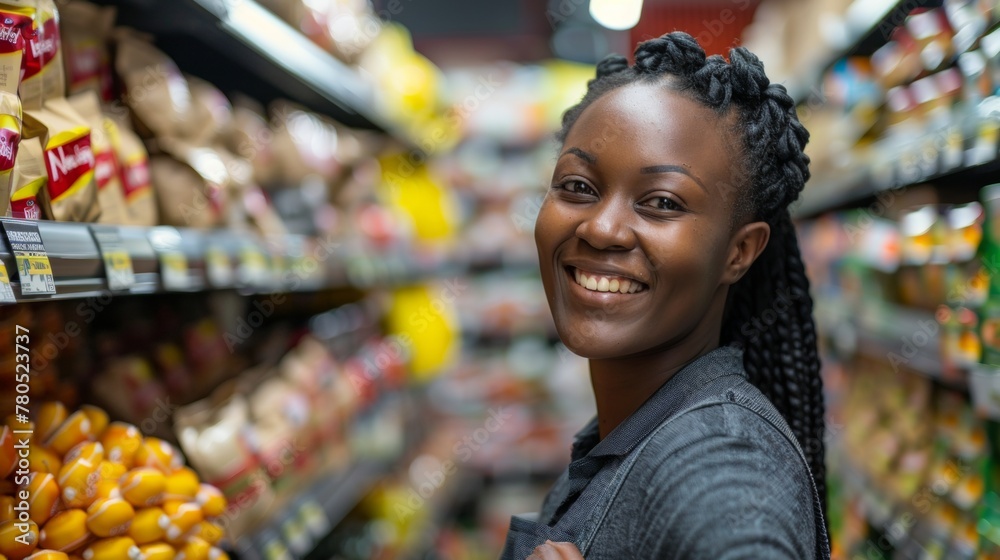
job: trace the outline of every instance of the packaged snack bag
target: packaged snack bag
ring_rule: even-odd
[[[94,175],[98,192],[98,200],[101,212],[100,222],[111,224],[127,224],[125,195],[115,152],[108,134],[109,127],[113,127],[115,123],[106,123],[107,118],[101,112],[98,96],[94,91],[90,90],[68,98],[70,105],[87,121],[91,128],[91,145],[95,160]]]
[[[147,41],[129,30],[115,30],[116,46],[115,68],[125,85],[124,99],[131,109],[137,132],[144,137],[181,137],[188,124],[188,116],[191,109],[191,95],[187,82],[173,61]]]
[[[193,146],[183,141],[161,138],[157,143],[163,152],[152,157],[150,161],[150,174],[154,185],[163,224],[185,227],[206,228],[218,226],[224,214],[226,191],[230,179],[224,160],[211,148]]]
[[[65,94],[65,88],[60,41],[58,12],[53,0],[3,0],[0,4],[0,15],[11,21],[20,29],[23,40],[23,53],[21,78],[18,90],[24,107],[33,110],[41,109],[45,102],[50,99],[61,97]]]
[[[12,183],[14,167],[21,135],[22,118],[20,101],[16,94],[0,90],[0,216],[9,215]]]
[[[341,148],[336,127],[328,120],[291,103],[278,101],[271,105],[273,132],[272,148],[276,164],[282,175],[281,180],[285,185],[298,186],[307,176],[315,174],[327,180],[334,178],[343,170],[339,158]]]
[[[115,153],[125,198],[127,223],[131,225],[144,226],[151,226],[158,224],[158,210],[152,187],[149,169],[149,156],[142,141],[129,126],[127,122],[115,120],[109,117],[103,121]]]
[[[191,96],[191,109],[187,115],[187,122],[181,135],[192,144],[212,146],[222,139],[230,135],[233,122],[233,108],[226,96],[212,84],[192,76],[186,76]]]
[[[251,162],[253,169],[254,179],[257,184],[268,186],[275,181],[277,168],[272,147],[273,134],[263,114],[263,110],[256,102],[246,98],[235,98],[234,103],[233,123],[225,143],[228,149],[235,154]]]
[[[47,100],[43,109],[24,111],[24,131],[26,137],[40,136],[43,144],[43,160],[48,180],[47,187],[42,202],[46,210],[46,216],[59,221],[94,222],[100,215],[94,169],[96,163],[92,146],[90,126],[63,97]]]
[[[43,152],[42,147],[38,138],[22,140],[19,144],[12,174],[12,183],[10,197],[10,215],[15,218],[33,220],[42,219],[42,209],[40,197],[46,191],[47,177],[42,157]]]
[[[0,216],[9,216],[11,191],[14,164],[21,135],[22,119],[21,101],[17,93],[20,81],[25,40],[23,31],[30,28],[31,22],[30,17],[19,16],[15,17],[0,17]]]
[[[110,101],[113,97],[112,76],[108,48],[108,40],[114,25],[115,11],[113,7],[101,7],[89,2],[75,0],[62,4],[59,21],[65,64],[65,78],[68,95],[93,90],[103,101]]]

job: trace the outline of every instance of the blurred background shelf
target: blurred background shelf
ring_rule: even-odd
[[[836,29],[831,46],[833,52],[825,52],[815,59],[804,65],[785,82],[789,95],[798,103],[807,103],[812,97],[823,97],[822,88],[822,79],[824,74],[835,62],[849,56],[869,56],[890,39],[892,31],[905,20],[906,16],[914,9],[940,7],[944,0],[879,0],[865,1],[861,0],[852,2],[843,16],[839,21],[833,21],[829,24]]]
[[[290,99],[313,111],[328,116],[349,127],[375,130],[387,133],[412,149],[416,149],[416,141],[398,125],[390,122],[378,108],[375,87],[358,72],[319,47],[298,31],[253,0],[179,0],[164,2],[153,0],[98,0],[118,8],[121,23],[152,34],[157,44],[187,72],[212,82],[225,91],[246,93],[265,105],[278,99]]]

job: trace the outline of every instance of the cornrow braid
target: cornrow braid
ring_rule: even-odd
[[[794,102],[781,84],[771,84],[758,57],[742,47],[730,49],[728,61],[719,55],[708,56],[690,35],[676,31],[640,44],[635,51],[635,64],[630,67],[623,56],[610,56],[597,65],[597,77],[590,81],[583,100],[564,114],[562,128],[557,137],[561,143],[584,110],[601,96],[620,87],[637,82],[659,82],[710,107],[720,116],[733,114],[740,182],[734,206],[734,226],[751,220],[768,222],[772,233],[767,247],[741,280],[730,288],[720,339],[721,343],[744,347],[744,365],[750,381],[769,398],[788,423],[805,454],[820,495],[822,511],[826,512],[824,421],[825,408],[809,286],[788,207],[798,197],[810,175],[808,157],[803,151],[810,135],[797,118]],[[763,317],[776,317],[766,329],[754,328]]]

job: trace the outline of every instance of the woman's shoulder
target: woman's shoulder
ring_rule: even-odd
[[[680,413],[652,435],[636,461],[636,467],[662,465],[683,450],[688,459],[724,449],[728,453],[743,455],[760,455],[760,459],[774,464],[775,468],[808,474],[808,469],[800,457],[798,445],[786,423],[777,410],[757,389],[746,381],[724,394],[690,407]]]
[[[652,501],[712,505],[703,501],[727,500],[737,496],[750,501],[765,499],[773,506],[783,506],[811,520],[813,498],[811,474],[787,425],[770,402],[761,403],[755,398],[764,396],[748,383],[723,396],[684,410],[652,435],[637,457],[624,484]]]
[[[754,409],[726,399],[687,411],[672,419],[668,428],[655,433],[641,452],[623,484],[617,503],[626,505],[618,512],[641,553],[638,557],[721,557],[721,551],[741,550],[747,554],[736,557],[804,558],[813,556],[816,537],[811,476],[796,447],[773,421]]]

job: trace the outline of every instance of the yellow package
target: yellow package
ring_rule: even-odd
[[[127,224],[139,226],[152,226],[159,223],[156,197],[154,197],[149,169],[149,157],[145,147],[140,138],[131,130],[126,122],[113,120],[109,117],[104,120],[105,128],[115,153],[121,182],[124,192]]]
[[[41,194],[46,191],[47,177],[43,161],[43,150],[38,138],[24,139],[19,143],[12,174],[12,182],[10,198],[10,215],[15,218],[33,220],[42,219]]]
[[[47,101],[41,110],[24,110],[24,137],[40,136],[43,144],[43,161],[48,179],[45,196],[41,198],[48,217],[59,221],[94,222],[100,217],[94,169],[95,161],[91,140],[91,130],[84,118],[77,113],[65,98],[55,98]]]
[[[0,216],[9,216],[14,167],[20,140],[22,119],[20,101],[16,94],[0,90]]]
[[[34,110],[41,109],[45,102],[50,99],[61,97],[65,94],[65,87],[59,33],[59,19],[57,10],[53,0],[1,0],[0,10],[6,18],[16,18],[22,26],[23,50],[22,70],[19,91],[22,103],[25,108]],[[25,18],[32,20],[30,27],[23,25]]]
[[[0,36],[0,216],[10,216],[10,201],[13,177],[13,169],[21,136],[22,118],[21,101],[17,94],[23,68],[23,54],[25,42],[24,32],[31,30],[32,22],[30,16],[7,12],[0,5]]]
[[[110,224],[127,224],[125,195],[118,166],[116,154],[108,134],[108,127],[115,124],[106,122],[107,118],[102,114],[98,96],[94,91],[89,90],[68,98],[70,104],[91,127],[91,145],[94,156],[94,175],[98,193],[98,200],[101,213],[99,222]]]

